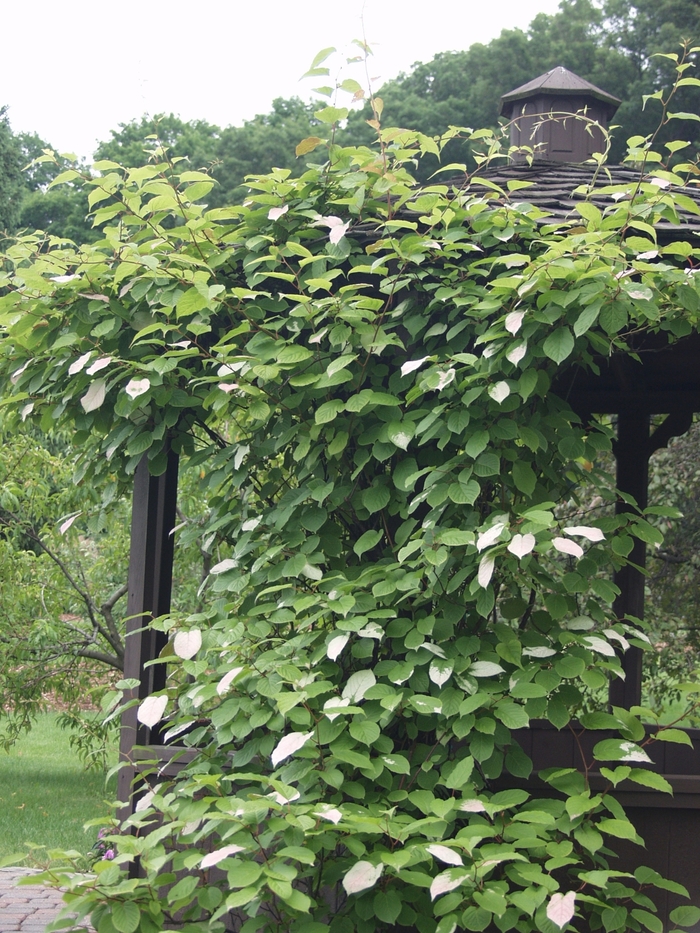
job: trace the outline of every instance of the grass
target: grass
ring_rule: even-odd
[[[86,771],[76,752],[70,748],[68,733],[57,726],[57,713],[45,713],[38,718],[30,733],[19,740],[8,754],[0,750],[0,859],[14,853],[27,852],[29,865],[42,863],[44,848],[31,853],[29,846],[89,851],[96,838],[97,827],[83,831],[85,821],[110,814],[106,800],[115,797],[114,785],[105,788],[104,776],[100,773]]]

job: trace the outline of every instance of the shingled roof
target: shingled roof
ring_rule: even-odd
[[[655,175],[653,171],[644,171],[630,165],[615,165],[577,164],[536,160],[530,165],[521,162],[488,169],[472,177],[465,185],[463,179],[459,187],[473,191],[493,191],[492,185],[497,184],[511,201],[530,203],[542,211],[541,223],[581,221],[575,206],[588,200],[602,211],[620,201],[630,199],[641,186],[652,186],[659,191],[672,188],[669,182]],[[700,182],[674,188],[687,196],[678,212],[678,223],[667,220],[659,222],[656,229],[662,240],[684,236],[700,236]],[[528,183],[528,187],[509,193],[508,183],[515,180]]]
[[[584,79],[562,66],[558,66],[502,96],[501,101],[501,115],[510,117],[513,103],[532,98],[541,93],[548,95],[567,97],[590,97],[607,105],[609,118],[613,115],[621,103],[619,99]]]

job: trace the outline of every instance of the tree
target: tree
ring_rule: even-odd
[[[562,0],[558,13],[536,15],[527,30],[505,30],[488,44],[474,44],[464,51],[440,53],[430,62],[416,65],[411,72],[387,83],[381,90],[386,118],[401,126],[410,126],[429,134],[441,134],[449,125],[497,127],[501,95],[560,64],[623,100],[614,122],[620,126],[614,136],[610,161],[619,162],[624,154],[627,138],[634,133],[644,136],[658,129],[658,113],[651,104],[642,108],[642,97],[672,86],[675,72],[670,61],[652,57],[655,53],[676,48],[683,38],[700,44],[700,16],[693,0],[669,0],[665,3],[606,0]],[[680,126],[664,127],[656,137],[660,143],[675,135],[687,136],[696,146],[700,141],[697,121],[684,121]],[[680,112],[697,112],[700,98],[697,85],[678,88],[676,109]],[[350,117],[347,139],[368,140],[362,122],[370,113]],[[464,161],[469,150],[454,143],[445,150],[446,161]],[[426,176],[438,166],[431,160],[423,171]],[[693,68],[695,54],[687,62]]]
[[[566,365],[590,366],[597,353],[634,353],[629,332],[685,333],[699,328],[700,283],[694,270],[672,264],[679,244],[660,249],[665,262],[645,262],[646,245],[626,236],[631,224],[675,218],[674,192],[642,182],[602,212],[580,205],[581,225],[542,225],[527,202],[478,187],[417,186],[411,174],[414,161],[444,143],[419,133],[380,127],[377,147],[326,146],[327,162],[295,178],[285,169],[254,180],[246,204],[208,210],[211,177],[170,161],[161,149],[146,168],[113,167],[101,178],[84,178],[105,237],[82,251],[28,237],[5,251],[0,310],[6,329],[0,364],[8,411],[71,429],[83,478],[128,477],[145,455],[152,473],[163,472],[169,447],[200,473],[210,509],[201,533],[226,535],[232,551],[211,568],[212,590],[201,612],[156,619],[153,627],[171,633],[168,687],[139,705],[140,722],[184,739],[197,756],[178,776],[144,775],[151,788],[114,841],[119,853],[107,870],[85,877],[58,872],[53,879],[72,888],[71,905],[100,927],[152,933],[177,920],[197,930],[221,931],[223,913],[234,910],[246,930],[344,930],[400,927],[564,929],[577,912],[594,928],[657,929],[646,887],[666,881],[643,869],[621,884],[607,857],[617,838],[639,841],[612,790],[621,778],[664,790],[664,779],[643,767],[643,716],[655,721],[653,709],[581,715],[585,728],[616,727],[621,737],[596,744],[595,759],[613,766],[603,795],[588,787],[588,768],[541,774],[553,789],[534,802],[523,790],[493,791],[502,772],[525,777],[532,767],[512,733],[542,715],[560,729],[622,668],[613,645],[646,643],[636,621],[615,618],[610,570],[625,565],[632,536],[660,539],[647,514],[598,512],[591,499],[612,505],[617,495],[604,463],[613,435],[607,419],[584,425],[550,387]],[[330,126],[345,115],[333,106],[317,113]],[[495,154],[498,137],[481,132]],[[595,897],[582,893],[594,877]]]
[[[7,107],[0,107],[0,231],[14,230],[18,219],[23,186],[21,172],[21,153],[16,139],[12,133],[7,115]]]

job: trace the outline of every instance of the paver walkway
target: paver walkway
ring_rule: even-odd
[[[0,933],[44,933],[46,924],[54,919],[63,905],[62,897],[60,891],[39,884],[18,886],[19,879],[33,873],[32,869],[18,868],[0,869]]]

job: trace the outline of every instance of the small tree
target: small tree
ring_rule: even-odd
[[[644,721],[656,719],[650,708],[582,714],[583,727],[616,729],[620,737],[597,743],[593,756],[610,787],[598,794],[589,786],[590,761],[540,774],[552,792],[536,800],[520,789],[494,790],[502,776],[527,777],[532,766],[512,733],[543,716],[561,730],[582,710],[583,698],[621,673],[616,649],[647,642],[637,621],[614,617],[611,570],[624,564],[634,535],[654,542],[660,535],[641,512],[607,515],[590,502],[613,503],[617,492],[598,455],[611,449],[612,428],[605,418],[584,426],[551,386],[565,365],[590,366],[596,354],[631,352],[630,333],[651,330],[675,339],[698,327],[698,279],[674,259],[699,255],[687,242],[659,247],[653,226],[663,218],[676,223],[683,196],[641,176],[603,211],[583,200],[574,222],[548,223],[516,181],[508,192],[477,175],[418,188],[410,174],[415,160],[461,134],[485,146],[485,160],[503,156],[494,134],[454,129],[441,139],[379,126],[381,103],[374,101],[377,148],[328,146],[327,161],[293,180],[282,170],[252,180],[245,205],[209,211],[201,202],[213,185],[206,173],[179,170],[161,149],[150,166],[131,170],[105,161],[85,184],[103,240],[80,250],[26,236],[6,250],[0,310],[6,330],[1,364],[10,408],[41,424],[70,424],[87,479],[130,474],[145,455],[154,474],[164,470],[168,445],[200,470],[211,513],[203,536],[226,535],[231,552],[211,568],[211,596],[197,616],[161,618],[152,624],[172,634],[168,688],[142,702],[138,718],[149,727],[167,719],[166,739],[180,735],[198,754],[176,779],[148,776],[149,789],[115,841],[119,855],[86,878],[57,874],[73,890],[71,907],[91,916],[100,933],[221,930],[229,912],[243,930],[365,933],[398,925],[422,931],[564,929],[577,912],[604,929],[660,929],[648,887],[680,888],[647,869],[620,878],[608,861],[617,839],[640,840],[610,790],[623,779],[669,791],[665,778],[648,770]],[[681,186],[687,166],[671,170],[640,146],[657,179]],[[330,106],[315,115],[331,129],[347,112]],[[138,858],[142,875],[128,878]]]

